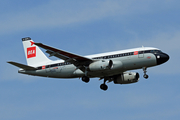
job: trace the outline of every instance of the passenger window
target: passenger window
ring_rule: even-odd
[[[43,67],[38,67],[38,70],[41,70],[42,68]]]
[[[140,51],[137,53],[142,54],[144,53],[144,51]]]

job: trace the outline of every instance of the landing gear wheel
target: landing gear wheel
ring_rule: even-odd
[[[108,88],[109,87],[105,84],[101,84],[100,87],[102,90],[106,91]]]
[[[148,79],[149,76],[145,73],[147,73],[147,67],[143,67],[144,75],[143,77],[146,79]]]
[[[148,79],[149,76],[146,74],[143,76],[145,79]]]
[[[88,83],[90,81],[89,77],[85,76],[83,76],[82,79],[83,82]]]

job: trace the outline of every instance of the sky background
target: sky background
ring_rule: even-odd
[[[120,119],[127,120],[167,120],[171,119],[175,120],[179,120],[180,116],[180,70],[179,60],[180,42],[180,0],[92,0],[88,1],[80,0],[45,0],[41,1],[33,0],[18,0],[14,1],[10,0],[0,0],[0,40],[1,44],[0,51],[1,56],[0,63],[0,119],[3,120],[73,120],[97,120],[101,119],[106,120]],[[139,47],[143,46],[159,48],[170,56],[170,60],[166,63],[159,66],[153,67],[148,69],[149,80],[143,79],[143,70],[135,70],[135,72],[139,72],[141,76],[140,81],[137,83],[126,85],[116,85],[112,82],[108,83],[109,89],[105,91],[100,90],[99,86],[104,81],[99,81],[97,77],[93,79],[87,84],[78,79],[57,79],[36,77],[18,74],[18,68],[6,63],[8,61],[13,61],[26,64],[21,38],[30,37],[36,42],[41,42],[45,44],[81,55],[87,55],[112,51]],[[52,57],[53,60],[58,59]]]

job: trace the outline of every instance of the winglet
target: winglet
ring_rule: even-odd
[[[29,66],[18,63],[10,61],[6,62],[10,64],[11,64],[17,67],[21,68],[25,70],[36,70],[38,69],[30,66]]]

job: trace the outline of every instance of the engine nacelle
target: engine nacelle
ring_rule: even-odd
[[[94,71],[107,70],[112,68],[113,64],[112,60],[101,60],[94,62],[89,65],[89,69],[90,71]]]
[[[126,72],[124,73],[119,75],[114,78],[114,83],[117,84],[128,84],[138,82],[139,78],[140,78],[139,73],[131,72]]]

